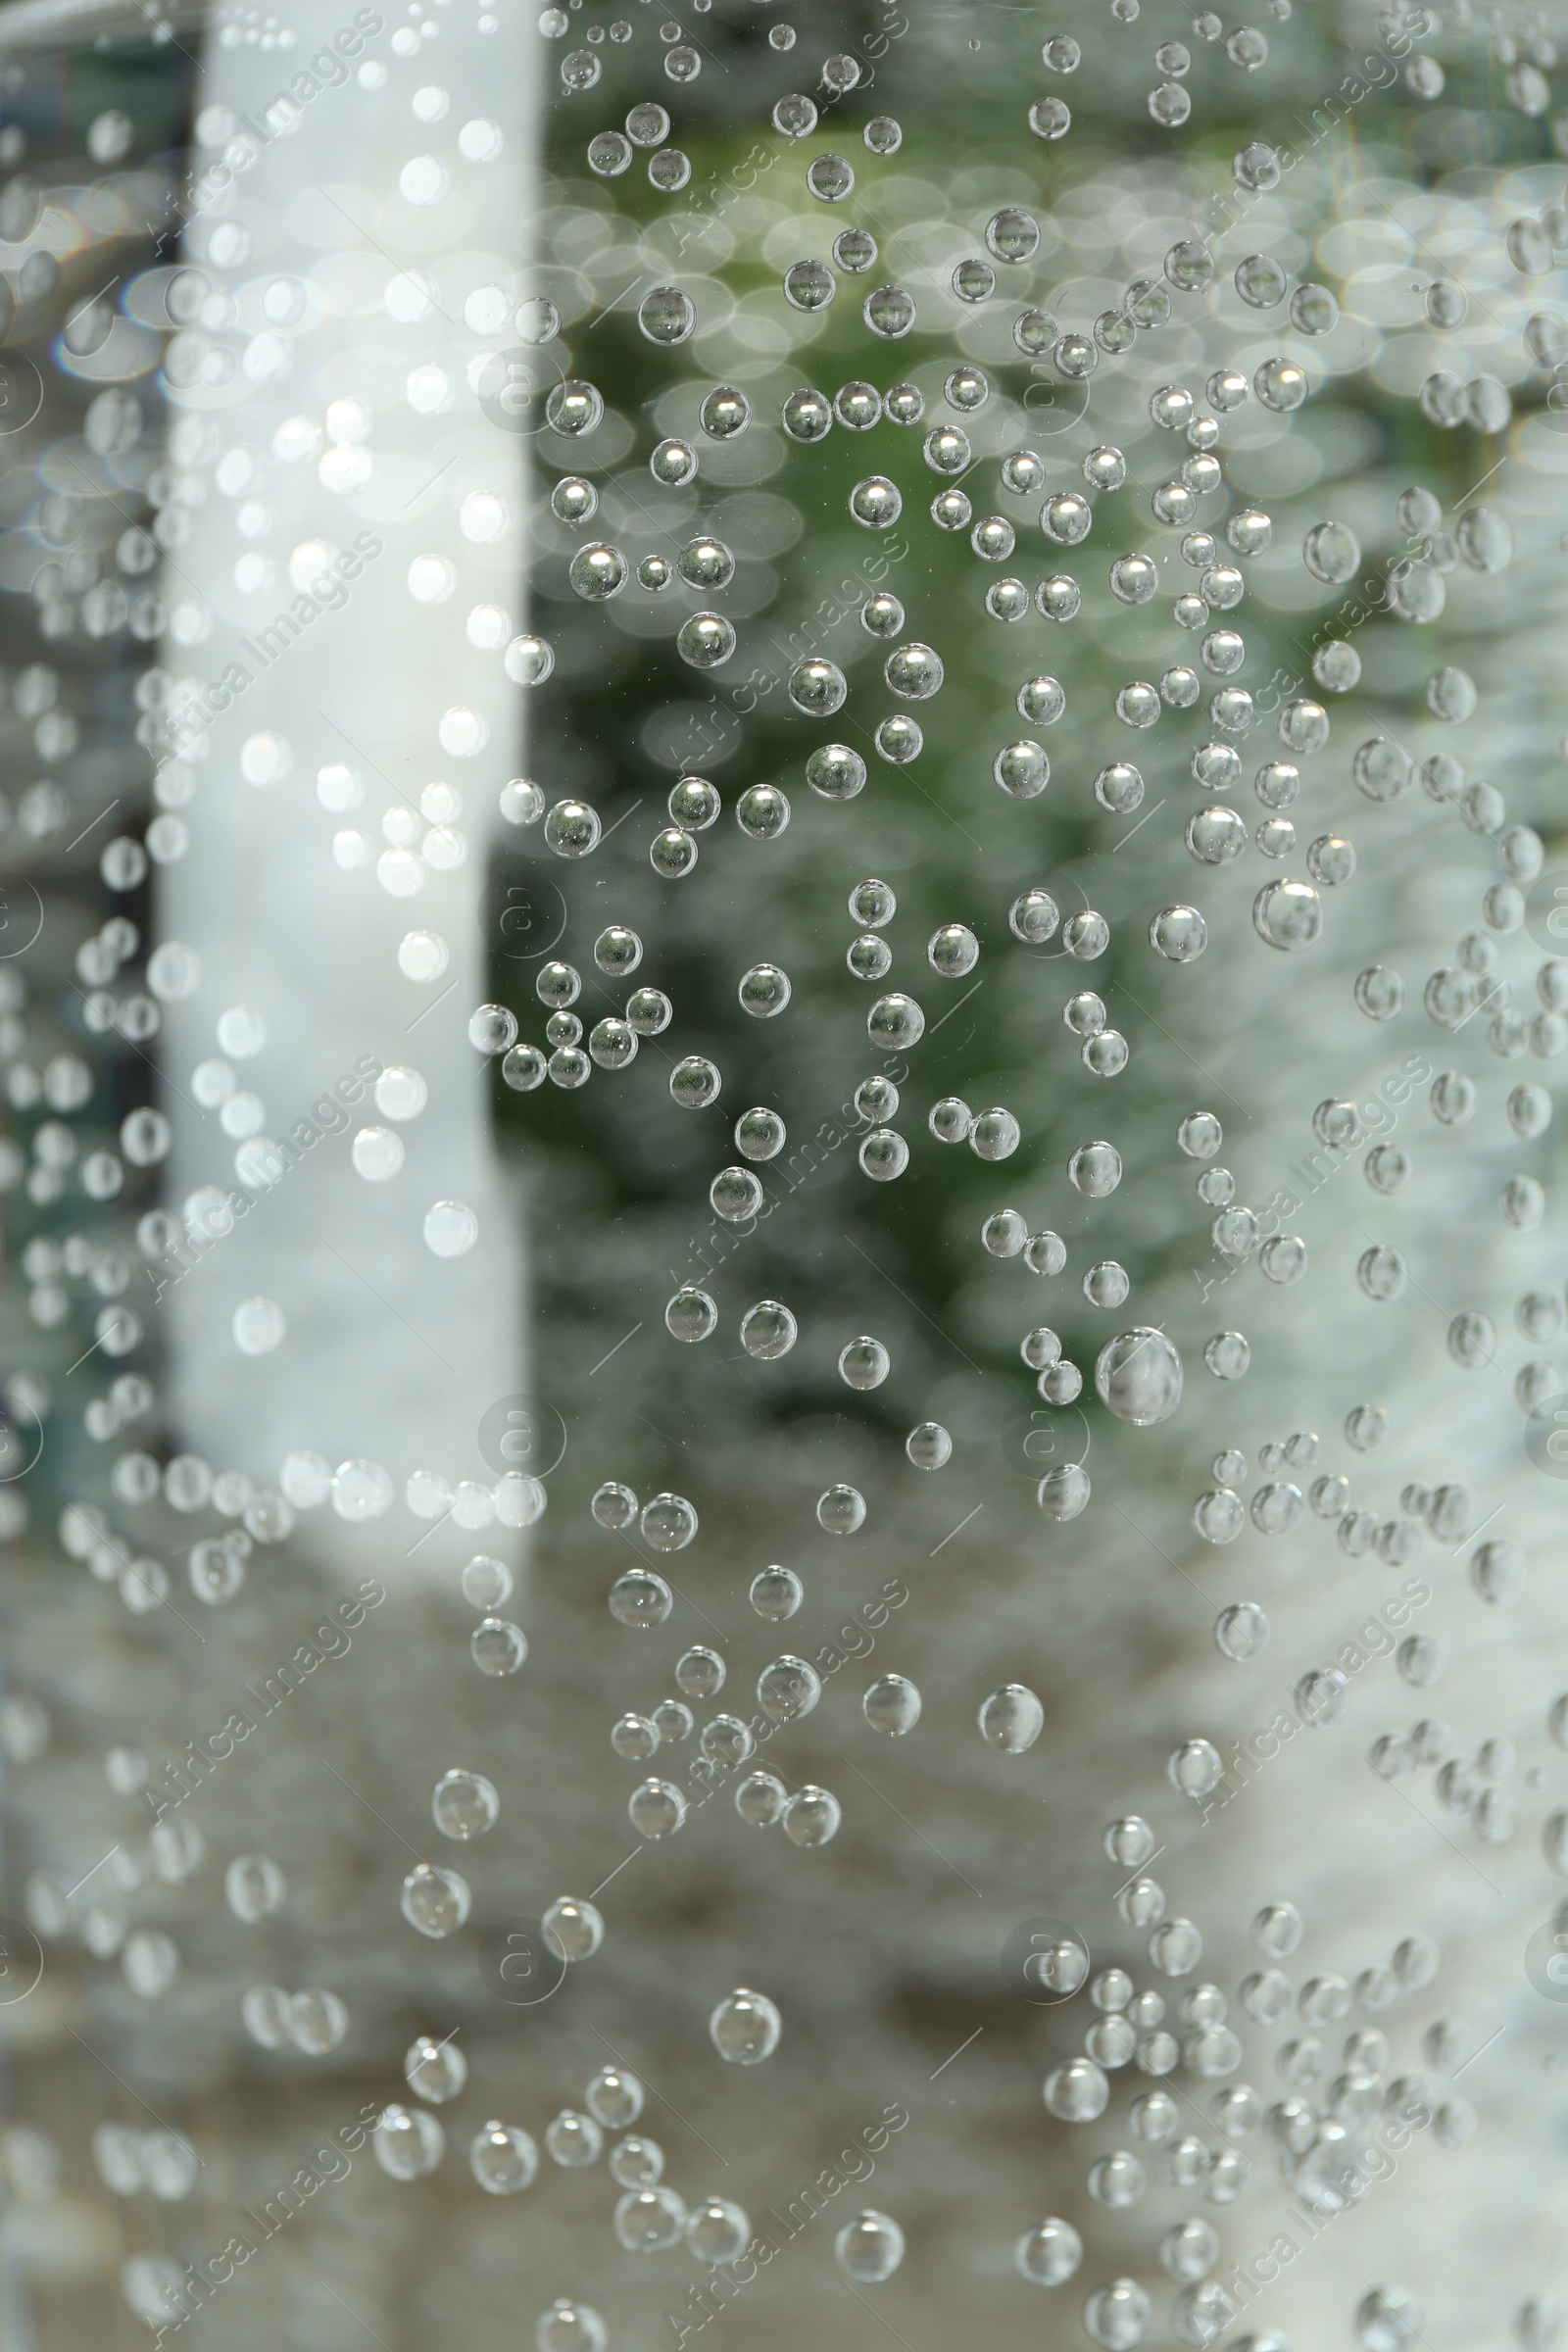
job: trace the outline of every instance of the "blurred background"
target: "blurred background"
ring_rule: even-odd
[[[306,2347],[1517,2342],[1545,2352],[1561,2291],[1562,1988],[1548,1976],[1563,1836],[1564,1605],[1551,1401],[1567,1392],[1552,1064],[1565,1047],[1563,696],[1568,20],[1464,7],[0,9],[5,2352],[172,2340]],[[630,2070],[665,2184],[743,2209],[751,2266],[631,2251],[612,2217],[638,2176],[557,2161],[545,2130],[607,2065]],[[759,1715],[758,1676],[787,1653],[814,1664],[820,1701],[747,1760],[843,1818],[828,1842],[737,1814],[738,1771],[704,1770],[704,1723]],[[1184,1372],[1179,1408],[1152,1427],[1118,1418],[1095,1393],[1100,1349],[1118,1332],[1166,1334]],[[1041,2084],[1133,1990],[1141,2057],[1108,2065],[1108,2105],[1074,2123]],[[914,387],[919,420],[792,437],[782,414],[801,388]],[[620,1070],[549,1036],[551,968],[577,973],[584,1044],[639,988],[664,992]],[[973,521],[1000,515],[1017,545],[993,562],[933,514],[928,434],[959,424]],[[419,2175],[332,2154],[394,2102],[440,2123],[445,2152]],[[602,1947],[523,1999],[508,1949],[540,1952],[553,1900],[594,1901]],[[754,1104],[788,1131],[757,1172],[763,1213],[730,1223],[709,1191]],[[709,2032],[738,1987],[765,1993],[783,2020],[758,2068],[725,2064]],[[516,2195],[486,2194],[468,2146],[491,2118],[533,2136],[538,2176]],[[1271,947],[1253,901],[1272,881],[1317,882],[1321,934],[1299,955]],[[421,1935],[400,1906],[420,1866],[459,1870],[465,1924]],[[485,1776],[500,1814],[457,1843],[430,1792],[453,1770]],[[904,2231],[880,2283],[834,2253],[871,2208]],[[940,1140],[932,1105],[1016,1122],[1004,1158]],[[527,1637],[520,1670],[480,1671],[469,1637],[487,1608]],[[1104,919],[1028,941],[1008,910],[1031,890]],[[939,654],[944,683],[905,705],[883,683],[896,645]],[[1049,749],[1037,797],[999,790],[993,762],[1022,733]],[[416,2037],[458,2049],[466,2081],[448,2100],[417,2096]],[[1046,2216],[1083,2241],[1054,2286],[1017,2249]],[[890,1054],[865,1017],[887,990],[907,992],[925,1035]],[[678,1830],[644,1835],[627,1803],[649,1778],[684,1792]],[[862,1694],[889,1673],[922,1710],[907,1736],[868,1721]],[[1006,1753],[988,1696],[1022,1686],[1044,1728]],[[842,709],[813,716],[790,693],[808,658],[837,665]],[[685,776],[716,788],[720,813],[662,848]],[[859,756],[863,789],[812,789],[808,760],[837,740]],[[674,347],[639,323],[655,289],[692,303],[695,332]],[[1192,906],[1207,927],[1195,960],[1150,942],[1162,910]],[[618,551],[625,585],[604,602],[573,585],[585,547]],[[1026,262],[987,257],[986,224],[1008,207],[1040,240]],[[914,298],[913,328],[878,337],[862,301],[895,283]],[[835,263],[834,298],[796,308],[780,290],[798,262]],[[789,1005],[754,1020],[738,993],[760,962],[781,967]],[[1291,761],[1300,799],[1278,833],[1254,770]],[[681,656],[700,610],[733,623],[726,662]],[[754,1355],[742,1316],[777,1300],[798,1337]],[[706,534],[735,561],[722,589],[675,569]],[[1085,1198],[1071,1154],[1112,1143],[1121,1178]],[[642,942],[635,977],[603,970],[594,943],[622,925]],[[873,1181],[859,1146],[874,1127],[907,1145],[894,1181]],[[676,1065],[702,1057],[722,1082],[706,1107],[672,1097]],[[744,394],[750,421],[717,438],[700,416],[714,387]],[[1075,1517],[1041,1509],[1047,1471],[1088,1475]],[[771,838],[736,821],[759,784],[788,801]],[[641,1514],[677,1496],[699,1527],[682,1548]],[[769,1617],[753,1580],[788,1567],[804,1596]],[[1262,1230],[1226,1254],[1215,1213],[1250,1202]],[[1270,407],[1256,371],[1305,372],[1304,405]],[[962,924],[978,957],[946,978],[926,956]],[[851,493],[893,483],[902,512],[862,527]],[[1016,702],[1056,678],[1066,708],[1048,733]],[[1067,1954],[1062,1986],[1024,1973],[1031,1936]],[[1158,567],[1152,602],[1110,584],[1118,557]],[[911,710],[917,758],[878,755],[876,731]],[[1087,535],[1044,533],[1054,496],[1085,502]],[[869,926],[892,952],[885,982],[847,960]],[[676,1667],[695,1644],[725,1669],[706,1698]],[[849,1343],[886,1350],[878,1385],[842,1375]],[[1125,1041],[1125,1068],[1100,1076],[1084,1029]],[[850,894],[875,879],[897,908],[872,927]],[[1077,581],[1065,621],[1035,607],[1041,582]],[[684,486],[656,478],[661,443],[697,462]],[[1111,1260],[1126,1288],[1102,1306],[1082,1287]],[[1122,453],[1125,480],[1094,487],[1091,451]],[[1209,717],[1242,639],[1229,730]],[[885,639],[861,621],[868,599],[903,608]]]

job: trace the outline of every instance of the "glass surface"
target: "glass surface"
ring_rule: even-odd
[[[1561,11],[1268,6],[1255,24],[1149,7],[703,5],[91,12],[0,8],[0,1536],[8,1866],[0,1920],[6,2345],[165,2344],[627,2352],[672,2347],[1300,2346],[1556,2343],[1568,1666],[1556,1574],[1568,1451],[1557,1095],[1568,1018],[1563,628],[1568,317]]]

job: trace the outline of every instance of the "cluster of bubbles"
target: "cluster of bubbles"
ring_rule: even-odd
[[[1091,2162],[1085,2185],[1093,2201],[1115,2212],[1138,2204],[1154,2177],[1212,2206],[1227,2207],[1246,2192],[1255,2161],[1245,2145],[1260,2132],[1303,2207],[1324,2216],[1348,2210],[1368,2190],[1368,2127],[1386,2117],[1453,2148],[1471,2137],[1477,2117],[1462,2095],[1434,2088],[1427,2072],[1395,2073],[1389,2030],[1367,2023],[1349,2033],[1335,2063],[1316,2030],[1288,2038],[1275,2052],[1275,2070],[1291,2094],[1272,2103],[1236,2076],[1246,2054],[1224,1990],[1196,1977],[1203,1955],[1203,1935],[1194,1921],[1171,1912],[1165,1890],[1145,1869],[1159,1850],[1152,1828],[1139,1816],[1123,1816],[1104,1830],[1105,1855],[1126,1877],[1114,1899],[1124,1922],[1147,1935],[1148,1959],[1155,1977],[1183,1989],[1138,1988],[1131,1973],[1119,1964],[1092,1974],[1088,1948],[1070,1932],[1037,1935],[1024,1972],[1037,1996],[1063,2004],[1085,1987],[1094,2013],[1080,2055],[1064,2058],[1047,2074],[1042,2094],[1049,2113],[1072,2127],[1095,2123],[1107,2112],[1115,2073],[1129,2066],[1154,2084],[1133,2097],[1126,2124],[1143,2151],[1122,2147]],[[1332,2028],[1355,2009],[1366,2019],[1384,2017],[1404,1994],[1432,1984],[1441,1956],[1431,1938],[1412,1936],[1351,1982],[1328,1972],[1295,1983],[1280,1965],[1302,1947],[1307,1930],[1298,1906],[1286,1900],[1263,1907],[1251,1922],[1251,1940],[1263,1963],[1241,1980],[1237,2025],[1278,2029],[1294,2018],[1309,2029]],[[1202,2347],[1234,2321],[1247,2290],[1209,2276],[1221,2263],[1221,2238],[1211,2221],[1197,2214],[1164,2230],[1156,2248],[1159,2269],[1178,2285],[1169,2320],[1181,2342]],[[1138,2280],[1120,2276],[1091,2288],[1082,2310],[1086,2332],[1108,2352],[1129,2352],[1153,2325],[1153,2300]],[[1053,2288],[1075,2278],[1085,2255],[1081,2232],[1066,2220],[1049,2215],[1016,2241],[1015,2266],[1027,2280]],[[1401,2288],[1374,2289],[1356,2313],[1355,2333],[1362,2346],[1412,2341],[1420,2320]],[[1453,2081],[1476,2054],[1481,2038],[1465,2021],[1445,2017],[1424,2029],[1418,2064],[1443,2081]],[[1193,1741],[1172,1754],[1170,1778],[1189,1791],[1205,1786],[1207,1742]],[[1180,2069],[1216,2087],[1203,2115],[1191,2094],[1158,2086]],[[1190,2127],[1196,2118],[1215,2135],[1209,2140]]]
[[[1364,2126],[1385,2113],[1458,2146],[1475,2127],[1465,2099],[1392,2071],[1388,2034],[1368,2023],[1348,2034],[1337,2074],[1315,2032],[1285,2042],[1275,2064],[1292,2095],[1271,2105],[1235,2076],[1245,2054],[1222,1989],[1195,1980],[1204,1936],[1146,1872],[1155,1834],[1130,1816],[1106,1831],[1105,1853],[1128,1877],[1114,1899],[1168,1991],[1090,1963],[1071,1938],[1039,1956],[1035,1982],[1064,2000],[1087,1983],[1096,2022],[1043,2086],[1047,2110],[1067,2124],[1099,2120],[1127,2064],[1157,2084],[1133,2099],[1128,2128],[1147,2153],[1118,2149],[1089,2167],[1088,2195],[1111,2211],[1137,2203],[1152,2172],[1222,2208],[1244,2193],[1253,2165],[1240,2143],[1261,2130],[1299,2195],[1333,2212],[1364,2195]],[[1148,391],[1147,416],[1179,450],[1148,507],[1190,571],[1170,610],[1194,654],[1114,690],[1110,714],[1141,734],[1203,708],[1183,757],[1204,804],[1180,823],[1181,844],[1200,871],[1255,854],[1267,863],[1250,908],[1256,939],[1286,956],[1314,949],[1359,861],[1352,839],[1329,823],[1300,842],[1297,810],[1332,740],[1329,701],[1356,691],[1363,662],[1347,629],[1316,644],[1309,682],[1273,699],[1277,755],[1244,762],[1243,742],[1264,719],[1239,623],[1252,564],[1272,549],[1273,517],[1247,498],[1206,528],[1201,504],[1228,491],[1224,422],[1250,404],[1288,420],[1313,389],[1299,358],[1284,353]],[[916,384],[792,390],[778,419],[787,440],[808,451],[837,432],[920,428],[934,528],[967,536],[994,621],[1072,623],[1086,606],[1082,564],[1031,582],[1010,572],[1029,509],[975,514],[973,422],[994,396],[986,368],[966,360],[948,371],[936,418]],[[1371,735],[1349,754],[1350,781],[1375,811],[1420,783],[1496,848],[1502,875],[1482,890],[1479,927],[1423,991],[1431,1018],[1454,1032],[1485,1010],[1492,1052],[1552,1058],[1568,1047],[1568,987],[1548,960],[1534,1017],[1512,1012],[1494,942],[1521,927],[1544,845],[1446,753],[1418,763],[1391,735]],[[1470,1487],[1406,1485],[1393,1515],[1354,1502],[1348,1474],[1319,1468],[1320,1439],[1302,1430],[1260,1446],[1252,1492],[1245,1453],[1221,1448],[1191,1518],[1203,1543],[1288,1535],[1308,1513],[1332,1528],[1343,1552],[1407,1568],[1427,1534],[1452,1550],[1486,1524]],[[1355,2006],[1371,2019],[1436,1975],[1437,1947],[1415,1936],[1350,1983],[1327,1973],[1295,1986],[1280,1968],[1306,1933],[1295,1905],[1275,1903],[1252,1923],[1263,1965],[1239,1987],[1243,2023],[1332,2026]],[[1016,350],[1069,385],[1084,383],[1215,283],[1214,254],[1193,237],[1084,330],[1029,302],[1011,324]],[[1379,564],[1390,612],[1418,626],[1441,616],[1455,567],[1495,575],[1514,553],[1503,515],[1468,501],[1450,525],[1432,491],[1411,486],[1395,500],[1395,551]],[[1310,1274],[1307,1243],[1242,1200],[1210,1110],[1179,1122],[1216,1261],[1288,1290]],[[895,767],[923,754],[918,707],[943,691],[945,662],[888,589],[866,596],[859,616],[898,710],[860,715],[859,739]],[[1385,1780],[1435,1765],[1442,1803],[1490,1838],[1510,1835],[1509,1743],[1493,1739],[1468,1762],[1432,1719],[1377,1741],[1370,1761]],[[1040,452],[1022,445],[1001,456],[1001,499],[1033,505],[1048,563],[1082,545],[1133,475],[1123,449],[1102,442],[1081,459],[1082,487],[1053,484]],[[929,1026],[921,999],[890,981],[896,892],[872,878],[850,891],[849,972],[877,989],[866,1033],[884,1055],[911,1054]],[[1184,1359],[1162,1328],[1136,1323],[1103,1343],[1093,1365],[1093,1392],[1111,1416],[1137,1429],[1167,1422],[1182,1404]],[[737,570],[724,541],[699,533],[666,560],[589,541],[571,558],[570,589],[586,602],[684,585],[716,600]],[[1156,2248],[1180,2340],[1201,2347],[1234,2319],[1213,2224],[1199,2216],[1168,2228]],[[1311,342],[1340,324],[1337,296],[1264,253],[1248,253],[1229,273],[1241,304]],[[1023,733],[989,753],[994,785],[1026,804],[1054,785],[1044,735],[1068,710],[1068,688],[1042,670],[1015,686]],[[781,1115],[758,1105],[733,1126],[740,1161],[713,1175],[707,1198],[715,1216],[743,1226],[770,1207],[764,1171],[788,1142]],[[1006,918],[1019,950],[1094,961],[1111,946],[1110,924],[1089,906],[1063,919],[1049,888],[1017,894]],[[880,260],[874,229],[854,222],[781,275],[787,305],[818,314]],[[977,310],[1041,247],[1039,220],[1012,205],[984,221],[981,254],[953,267],[952,296]],[[906,1174],[912,1143],[898,1125],[902,1084],[873,1073],[855,1089],[860,1171],[880,1184]],[[688,878],[723,797],[704,778],[677,783],[649,859],[663,880]],[[1497,377],[1436,374],[1418,396],[1433,421],[1501,433],[1514,405]],[[1017,1115],[947,1096],[928,1109],[930,1137],[1000,1162],[1023,1140]],[[1152,2298],[1135,2278],[1112,2278],[1087,2294],[1082,2324],[1095,2344],[1127,2352],[1154,2323]],[[1004,1206],[984,1217],[982,1249],[1051,1281],[1067,1266],[1067,1244]],[[738,1991],[715,2011],[710,2030],[723,2057],[754,2065],[777,2045],[779,2014],[765,1996]],[[1004,1757],[1028,1753],[1047,1720],[1037,1692],[1008,1682],[979,1706],[982,1740]],[[1131,1054],[1101,995],[1078,990],[1061,1008],[1091,1076],[1117,1077]],[[1356,529],[1330,515],[1304,530],[1299,561],[1314,583],[1346,590],[1366,561]],[[1072,2224],[1049,2217],[1017,2242],[1018,2272],[1045,2287],[1075,2277],[1084,2245]],[[589,144],[590,169],[613,176],[669,134],[664,109],[644,104]],[[886,2278],[904,2251],[898,2224],[867,2213],[839,2235],[838,2258],[852,2278]],[[1074,1406],[1086,1383],[1052,1329],[1023,1332],[1018,1350],[1047,1405]],[[1353,2320],[1367,2352],[1402,2352],[1422,2324],[1405,2289],[1370,2291]],[[851,703],[846,670],[820,653],[797,662],[784,685],[796,712],[831,721]],[[1146,918],[1149,949],[1174,966],[1204,956],[1212,918],[1176,901]],[[1193,113],[1190,49],[1162,40],[1147,108],[1156,126],[1177,129]],[[835,740],[805,759],[807,788],[831,804],[855,800],[869,780],[863,755]],[[915,329],[923,297],[892,280],[856,295],[872,349]],[[694,1725],[684,1702],[668,1699],[612,1727],[615,1752],[641,1761]],[[742,641],[720,611],[671,623],[677,657],[697,670],[722,669]],[[804,1659],[781,1656],[758,1678],[759,1706],[787,1720],[815,1706],[819,1680]],[[641,296],[639,330],[666,350],[694,337],[700,306],[679,287]],[[741,1345],[763,1362],[790,1352],[802,1323],[782,1300],[761,1300],[740,1315]],[[1117,554],[1104,574],[1114,605],[1136,612],[1159,595],[1163,549]],[[1470,1556],[1475,1592],[1494,1605],[1517,1597],[1525,1564],[1516,1544],[1492,1537]],[[1123,1180],[1118,1145],[1096,1138],[1074,1148],[1064,1173],[1082,1200],[1106,1200]],[[634,1567],[614,1585],[611,1613],[629,1627],[663,1622],[672,1595],[655,1571]],[[898,1739],[920,1721],[920,1690],[891,1672],[864,1691],[865,1722]],[[1241,1600],[1219,1611],[1213,1639],[1232,1663],[1252,1664],[1271,1637],[1266,1609]],[[886,471],[864,472],[848,493],[849,519],[873,532],[906,516],[906,495]],[[1200,1802],[1226,1778],[1219,1749],[1193,1737],[1169,1756],[1171,1787]],[[982,956],[975,929],[956,918],[931,934],[925,959],[939,980],[966,980]],[[789,1824],[808,1791],[757,1771],[736,1789],[743,1819]],[[1147,799],[1143,767],[1118,755],[1092,778],[1097,808],[1128,820]],[[1248,74],[1269,62],[1268,38],[1204,12],[1192,30]],[[713,1296],[688,1284],[667,1301],[665,1327],[686,1345],[710,1339],[724,1318]],[[735,818],[751,840],[775,839],[790,819],[786,788],[771,782],[741,794]],[[1507,255],[1528,275],[1553,268],[1560,213],[1510,226]],[[1426,710],[1448,724],[1469,718],[1479,698],[1468,672],[1445,663],[1425,683]],[[1354,1102],[1329,1102],[1312,1118],[1317,1144],[1337,1161],[1369,1142]],[[1092,1499],[1083,1460],[1051,1468],[1038,1490],[1048,1519],[1073,1519]],[[752,424],[747,394],[716,384],[699,402],[702,435],[722,443]],[[544,834],[558,855],[588,855],[601,837],[597,812],[558,801]],[[1301,1722],[1323,1726],[1343,1710],[1348,1675],[1327,1665],[1293,1692]],[[758,964],[738,979],[739,1003],[759,1018],[784,1013],[792,992],[781,965]],[[1424,2033],[1421,2059],[1451,2080],[1478,2046],[1467,2025],[1446,2019]],[[893,1369],[887,1347],[867,1334],[842,1347],[837,1371],[852,1389],[877,1388]],[[1408,1278],[1402,1251],[1375,1242],[1354,1266],[1367,1297],[1395,1300]],[[671,1782],[648,1782],[632,1798],[632,1819],[650,1837],[679,1826],[685,1802]],[[1478,1308],[1451,1318],[1447,1351],[1463,1367],[1494,1361],[1496,1330]],[[807,164],[808,195],[836,207],[855,195],[856,164],[832,150]],[[775,1565],[752,1578],[751,1607],[772,1621],[801,1607],[802,1579]],[[1160,2082],[1180,2068],[1217,2083],[1204,2141]],[[700,1735],[707,1763],[739,1767],[756,1747],[747,1723],[719,1715]],[[1402,1010],[1403,979],[1374,964],[1354,984],[1357,1008],[1379,1023]],[[1382,1141],[1361,1161],[1375,1196],[1397,1194],[1413,1173],[1405,1146]],[[1234,156],[1233,181],[1247,195],[1280,185],[1281,156],[1254,140]],[[672,1101],[706,1108],[723,1084],[716,1066],[696,1055],[671,1071]],[[1249,1337],[1224,1328],[1202,1345],[1204,1368],[1223,1384],[1249,1372]],[[1398,1674],[1418,1690],[1442,1678],[1442,1644],[1415,1633],[1397,1647]],[[1086,1301],[1114,1312],[1132,1288],[1116,1260],[1100,1257],[1080,1275]],[[649,459],[657,482],[696,481],[704,442],[662,440]],[[1550,1125],[1550,1095],[1532,1083],[1509,1095],[1508,1126],[1529,1141]],[[1432,1082],[1433,1115],[1460,1125],[1476,1108],[1475,1082],[1449,1071]],[[1525,1293],[1516,1316],[1527,1337],[1554,1338],[1563,1312],[1555,1286]],[[556,1059],[532,1050],[526,1083],[581,1084],[587,1063],[557,1064],[578,1040],[551,1033]],[[1503,1219],[1529,1231],[1544,1213],[1540,1181],[1520,1174],[1504,1188]],[[725,1671],[715,1652],[691,1650],[675,1671],[688,1696],[714,1697]],[[1538,366],[1568,362],[1568,328],[1534,313],[1524,332]],[[1053,89],[1027,108],[1029,130],[1053,143],[1072,129],[1071,109]],[[1352,1454],[1374,1453],[1389,1427],[1383,1406],[1360,1404],[1344,1424]],[[558,518],[585,525],[598,502],[589,484],[567,476],[552,500]],[[909,1433],[910,1462],[941,1467],[954,1443],[936,1422]],[[631,1490],[612,1484],[595,1496],[594,1517],[614,1529],[638,1517]],[[811,100],[777,100],[773,128],[802,139],[818,126]],[[1465,297],[1446,280],[1425,295],[1432,323],[1458,326]],[[1413,54],[1403,80],[1419,100],[1444,88],[1437,60]],[[1062,33],[1042,51],[1051,76],[1076,72],[1080,44]],[[657,152],[647,170],[656,187],[684,186],[687,159]],[[1541,70],[1515,57],[1508,96],[1530,112]],[[1520,1374],[1526,1409],[1555,1389],[1544,1364]],[[872,157],[897,151],[898,127],[876,120],[864,131]],[[1568,1869],[1568,1831],[1547,1827],[1547,1858]],[[551,650],[532,640],[526,683],[543,683]],[[1530,2305],[1522,2341],[1555,2333]],[[1255,822],[1235,806],[1250,765]],[[585,428],[601,403],[579,387]]]

